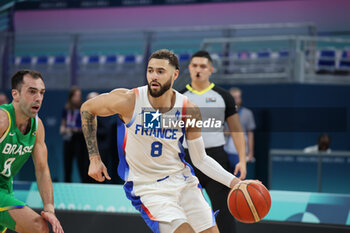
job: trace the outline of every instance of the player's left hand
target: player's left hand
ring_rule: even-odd
[[[49,212],[45,211],[41,211],[41,216],[52,225],[52,229],[54,233],[64,233],[63,229],[59,221],[55,215],[54,213]]]
[[[244,162],[238,162],[240,163],[236,164],[235,168],[234,175],[237,175],[238,172],[240,172],[240,176],[238,178],[242,180],[244,180],[246,176],[247,171],[246,168],[246,163]]]

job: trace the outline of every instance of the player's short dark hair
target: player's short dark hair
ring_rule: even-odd
[[[179,61],[176,55],[171,51],[166,49],[162,49],[154,52],[150,57],[148,61],[149,62],[152,58],[157,59],[165,59],[169,61],[169,64],[175,67],[175,69],[179,70],[180,68]]]
[[[206,58],[211,62],[209,63],[213,63],[212,59],[210,55],[207,51],[201,50],[199,51],[198,51],[192,55],[191,60],[195,57],[202,57]]]
[[[23,85],[23,80],[24,76],[28,74],[29,75],[33,78],[35,79],[39,79],[43,80],[43,78],[40,72],[33,70],[20,70],[16,72],[11,78],[12,89],[15,89],[20,91],[21,87],[22,83]]]

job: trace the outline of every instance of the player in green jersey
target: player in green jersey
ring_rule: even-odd
[[[30,70],[20,70],[13,75],[12,80],[12,94],[13,100],[11,104],[0,106],[0,226],[0,230],[4,232],[8,228],[17,232],[24,233],[49,233],[47,221],[52,225],[52,228],[55,233],[63,233],[63,229],[55,215],[53,196],[53,190],[51,178],[47,160],[47,148],[45,142],[45,130],[42,122],[37,115],[42,103],[45,91],[45,86],[41,74],[38,72]],[[12,184],[13,178],[19,171],[31,154],[34,162],[36,178],[39,191],[43,202],[44,208],[40,215],[35,212],[24,203],[14,197]]]

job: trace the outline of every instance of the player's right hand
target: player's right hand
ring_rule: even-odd
[[[111,179],[104,164],[101,159],[100,156],[91,156],[90,159],[90,163],[89,168],[88,175],[97,181],[102,182],[107,178],[108,180],[112,180]]]
[[[41,211],[41,216],[52,225],[52,228],[54,233],[64,233],[64,232],[61,225],[59,221],[55,215],[54,213],[49,212],[45,211]]]

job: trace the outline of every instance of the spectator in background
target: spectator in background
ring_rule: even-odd
[[[327,134],[321,134],[318,139],[317,145],[306,147],[304,150],[305,153],[316,153],[320,152],[331,153],[330,145],[331,141],[331,139],[329,135]]]
[[[239,116],[240,121],[244,134],[246,144],[247,158],[247,162],[255,162],[254,153],[254,136],[255,122],[253,114],[251,110],[242,106],[242,91],[238,88],[235,87],[230,89],[230,93],[234,98]],[[239,160],[239,156],[238,155],[237,150],[233,142],[231,135],[228,136],[224,150],[228,153],[230,164],[231,171],[235,171],[235,167]]]
[[[63,147],[64,155],[64,178],[65,182],[72,182],[72,173],[74,157],[77,157],[78,167],[81,181],[85,183],[88,182],[87,170],[88,170],[87,152],[84,138],[81,127],[81,122],[80,109],[82,102],[82,94],[79,88],[74,86],[70,89],[67,102],[62,113],[62,117],[60,129],[60,133],[63,137],[64,143],[64,149]]]
[[[0,105],[7,104],[9,103],[9,101],[5,93],[1,92],[0,93]]]
[[[120,184],[125,183],[119,177],[117,173],[117,169],[114,169],[118,166],[119,158],[118,160],[117,143],[117,133],[116,131],[117,127],[116,123],[112,122],[112,117],[97,117],[97,128],[98,126],[97,135],[97,140],[102,161],[103,161],[110,173],[111,180],[105,180],[104,183],[116,184]],[[99,95],[99,93],[95,92],[90,92],[87,96],[86,100],[89,100]],[[89,164],[87,155],[86,157],[87,164]]]

